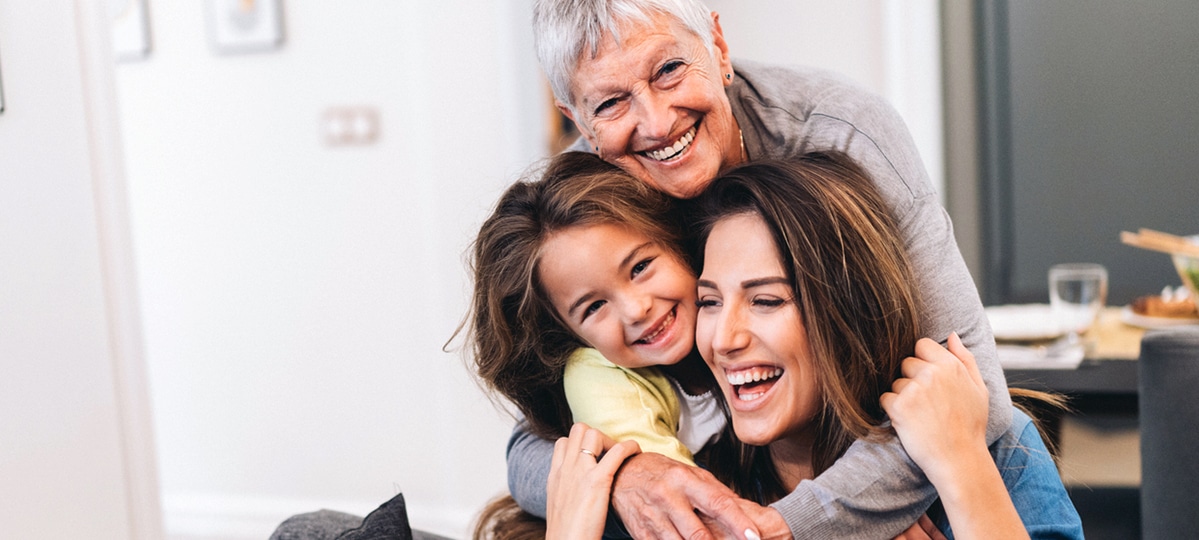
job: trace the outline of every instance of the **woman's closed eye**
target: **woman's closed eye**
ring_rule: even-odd
[[[712,297],[700,297],[696,302],[696,306],[701,309],[708,308],[713,308],[718,307],[722,304],[719,299]]]
[[[756,307],[767,308],[767,309],[779,307],[787,303],[787,299],[774,296],[759,295],[751,298],[751,305]]]

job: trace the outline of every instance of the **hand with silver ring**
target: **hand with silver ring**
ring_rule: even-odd
[[[601,538],[604,529],[613,479],[617,470],[628,457],[641,452],[638,444],[631,440],[617,443],[598,430],[578,422],[572,428],[568,437],[558,439],[555,446],[547,488],[547,540],[570,538]],[[592,448],[600,449],[598,454]]]

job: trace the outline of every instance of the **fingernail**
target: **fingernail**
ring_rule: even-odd
[[[761,537],[755,532],[751,529],[746,529],[744,532],[745,540],[761,540]]]

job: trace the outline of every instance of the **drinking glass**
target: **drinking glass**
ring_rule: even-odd
[[[1081,340],[1079,336],[1091,328],[1106,303],[1108,280],[1107,270],[1102,265],[1090,263],[1070,263],[1051,266],[1049,272],[1049,287],[1051,310],[1060,331],[1065,332],[1068,342],[1077,343]]]

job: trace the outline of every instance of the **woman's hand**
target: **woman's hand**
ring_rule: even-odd
[[[988,407],[988,394],[972,355],[955,334],[948,339],[948,350],[929,339],[921,339],[916,345],[916,356],[905,359],[902,368],[903,376],[879,399],[909,456],[919,465],[938,492],[955,536],[960,539],[989,538],[1021,539],[1028,536],[986,445],[985,435]]]
[[[572,428],[568,437],[558,439],[555,445],[547,487],[547,540],[601,538],[604,529],[614,475],[625,459],[640,452],[639,444],[632,440],[616,443],[598,430],[577,422]]]
[[[935,485],[938,479],[951,476],[953,465],[961,462],[962,456],[989,457],[985,439],[988,408],[988,393],[972,354],[966,349],[957,335],[953,333],[948,340],[948,350],[930,339],[922,339],[916,344],[915,357],[906,358],[902,365],[902,376],[893,383],[891,392],[884,393],[880,401],[908,454],[924,471]]]

